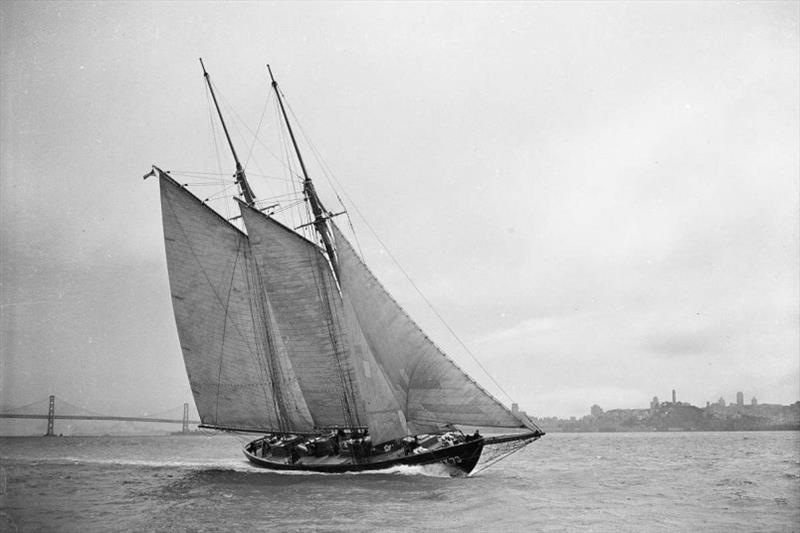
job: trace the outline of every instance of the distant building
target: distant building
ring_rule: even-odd
[[[676,398],[676,392],[673,388],[672,393],[672,402],[673,404],[677,403]]]
[[[598,417],[602,415],[604,411],[603,410],[599,405],[595,404],[591,406],[590,412],[592,417]]]
[[[519,410],[518,404],[516,403],[512,403],[512,409],[511,409],[513,414],[517,414]]]
[[[725,407],[726,405],[726,403],[723,397],[720,397],[717,403],[717,405],[721,407]]]
[[[710,406],[710,401],[707,401],[706,404],[706,408],[709,408]]]
[[[751,405],[754,406],[758,405],[758,403],[756,397],[754,396],[751,400]]]
[[[654,396],[652,400],[651,399],[650,408],[653,409],[658,409],[659,405],[659,401],[657,396]]]
[[[743,392],[739,391],[736,395],[736,401],[738,406],[743,406],[744,404],[744,396]]]

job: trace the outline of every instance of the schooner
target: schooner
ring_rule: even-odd
[[[523,412],[508,409],[449,359],[425,334],[378,281],[343,234],[320,199],[302,157],[278,85],[268,67],[272,88],[302,176],[302,192],[310,212],[314,238],[308,238],[260,209],[227,128],[209,77],[201,58],[203,73],[235,164],[234,180],[238,189],[241,230],[156,165],[145,178],[155,175],[160,183],[162,221],[171,296],[179,340],[191,388],[203,428],[263,435],[244,446],[244,454],[255,465],[278,470],[304,470],[331,473],[382,469],[397,465],[445,464],[454,474],[472,472],[485,449],[496,448],[495,461],[545,435]]]

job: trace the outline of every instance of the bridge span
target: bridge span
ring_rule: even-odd
[[[48,414],[29,414],[7,413],[0,413],[0,418],[11,419],[40,419],[48,421],[46,435],[49,436],[55,435],[54,429],[55,419],[70,420],[120,421],[129,422],[139,422],[158,423],[181,424],[182,428],[182,433],[188,433],[189,429],[189,424],[199,424],[200,420],[189,420],[189,403],[183,403],[183,418],[173,418],[149,417],[117,416],[93,415],[59,415],[55,413],[55,396],[51,395],[49,398]]]

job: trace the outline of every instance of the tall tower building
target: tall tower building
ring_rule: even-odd
[[[737,406],[743,406],[744,404],[744,397],[743,392],[739,391],[738,393],[737,391],[736,398]]]
[[[676,398],[676,392],[673,388],[672,393],[672,403],[675,404],[677,403]]]

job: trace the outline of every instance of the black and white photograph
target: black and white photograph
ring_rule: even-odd
[[[799,1],[130,1],[8,1],[0,3],[0,532],[492,532],[800,532],[800,5]]]

